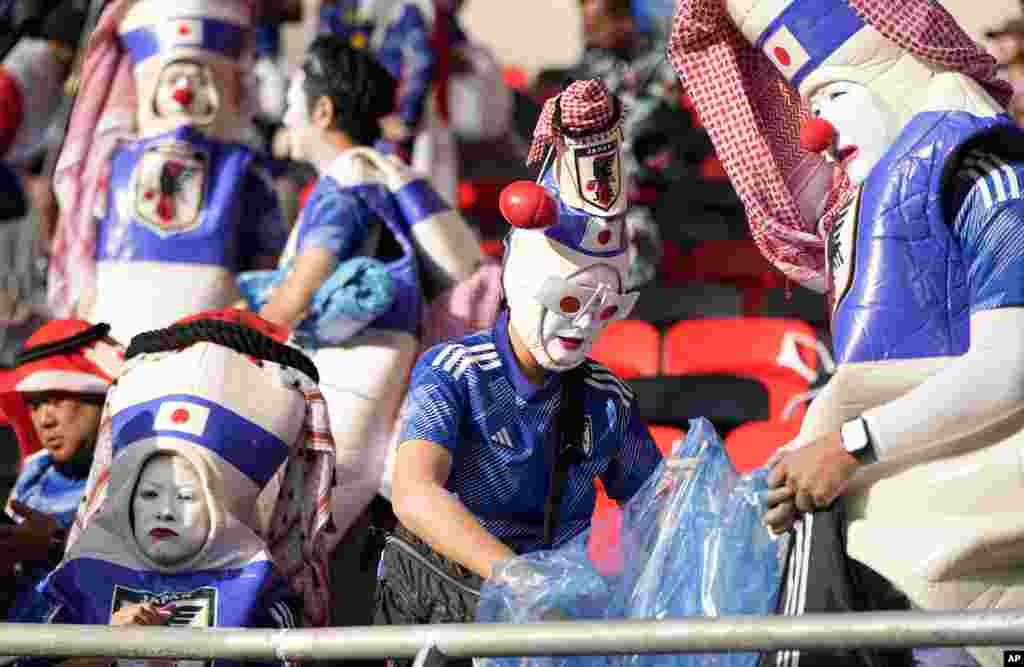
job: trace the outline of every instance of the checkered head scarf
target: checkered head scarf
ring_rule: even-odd
[[[729,17],[723,0],[679,0],[668,47],[669,57],[711,137],[723,165],[746,208],[754,240],[767,258],[792,280],[823,290],[825,259],[823,239],[853,192],[843,173],[836,170],[832,187],[817,221],[801,214],[795,190],[816,155],[804,151],[799,144],[800,125],[809,118],[809,111],[794,88],[766,55],[750,44]],[[848,0],[850,8],[891,42],[937,68],[960,72],[977,80],[999,103],[1006,104],[1013,90],[998,78],[995,60],[969,38],[951,16],[935,0]]]
[[[527,160],[527,166],[543,159],[547,147],[560,140],[562,136],[584,136],[608,131],[620,125],[623,120],[623,111],[617,99],[611,94],[603,81],[592,79],[572,83],[562,93],[547,100],[534,131],[533,138]]]

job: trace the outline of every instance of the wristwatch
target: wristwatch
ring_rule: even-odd
[[[869,464],[877,461],[877,456],[868,431],[867,424],[862,416],[843,423],[840,433],[843,447],[849,453],[860,463]]]

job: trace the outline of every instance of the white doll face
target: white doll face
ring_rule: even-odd
[[[158,117],[169,119],[179,118],[193,122],[205,122],[213,118],[217,111],[219,99],[216,87],[208,69],[194,62],[182,60],[169,63],[161,72],[154,101],[154,111]]]
[[[160,565],[169,566],[186,561],[196,555],[203,548],[210,531],[210,513],[206,497],[198,473],[183,456],[160,454],[148,460],[140,474],[132,500],[132,512],[135,539],[146,556]]]
[[[829,122],[837,133],[832,157],[845,169],[852,185],[860,185],[892,145],[900,129],[898,116],[865,86],[853,82],[839,81],[824,85],[811,95],[809,102],[813,114]]]
[[[594,264],[566,278],[551,275],[532,287],[532,294],[522,300],[514,297],[530,289],[525,285],[506,285],[511,309],[511,323],[540,365],[549,370],[566,371],[582,363],[598,337],[611,322],[626,317],[636,302],[636,294],[622,294],[622,281],[618,272],[607,264]]]

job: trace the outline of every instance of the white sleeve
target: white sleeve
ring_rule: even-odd
[[[927,449],[932,445],[976,430],[982,425],[1022,405],[1024,401],[1024,308],[1015,307],[981,311],[972,315],[970,321],[970,347],[967,353],[953,361],[945,368],[900,398],[868,410],[864,414],[879,460],[886,460],[909,452]]]

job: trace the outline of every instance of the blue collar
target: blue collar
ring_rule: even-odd
[[[529,402],[546,400],[555,391],[560,387],[560,373],[545,371],[545,381],[540,386],[532,384],[523,372],[513,349],[509,336],[509,312],[506,307],[499,315],[492,331],[495,346],[515,391],[518,396]]]

